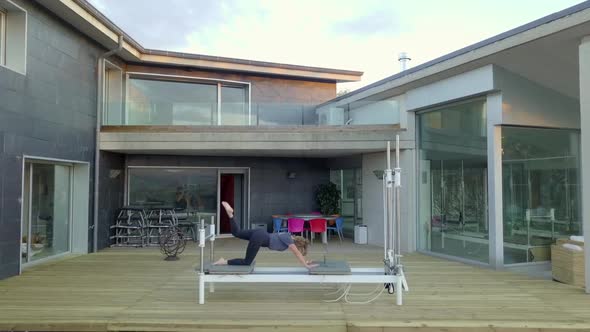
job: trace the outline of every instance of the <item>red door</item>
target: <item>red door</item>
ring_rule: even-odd
[[[235,195],[234,190],[235,186],[234,179],[234,174],[221,174],[220,185],[220,197],[221,201],[225,201],[229,203],[232,207],[236,205],[234,199]],[[229,218],[222,207],[220,207],[220,233],[223,234],[231,233]]]

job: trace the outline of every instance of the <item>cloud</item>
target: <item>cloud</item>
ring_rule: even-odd
[[[237,0],[206,1],[202,0],[123,0],[89,0],[92,4],[116,24],[146,48],[173,50],[179,50],[187,44],[187,37],[191,32],[203,29],[213,29],[227,21],[232,19],[231,15],[238,13],[231,8],[236,6]]]
[[[362,82],[340,84],[341,88],[355,89],[398,72],[397,53],[408,52],[412,60],[410,65],[414,66],[580,2],[580,0],[518,0],[498,0],[489,2],[466,0],[422,0],[418,1],[382,0],[189,0],[88,0],[145,47],[202,54],[284,63],[365,71]]]

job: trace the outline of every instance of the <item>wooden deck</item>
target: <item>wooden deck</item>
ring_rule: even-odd
[[[408,255],[404,260],[411,292],[404,294],[404,306],[394,306],[395,297],[384,293],[377,301],[366,305],[339,303],[324,303],[325,294],[335,288],[321,285],[218,284],[213,294],[207,293],[206,305],[196,304],[196,275],[193,269],[198,261],[197,248],[192,244],[177,262],[164,262],[157,248],[111,248],[96,254],[73,257],[27,270],[20,276],[0,281],[0,330],[40,331],[230,331],[246,329],[256,331],[521,331],[527,330],[542,331],[590,331],[590,295],[584,294],[582,289],[546,280],[539,280],[508,272],[497,272],[417,254]],[[331,244],[329,258],[345,258],[354,266],[380,266],[383,249],[346,243],[342,246]],[[295,265],[295,259],[288,254],[263,250],[257,259],[258,266]],[[217,256],[231,257],[241,255],[245,244],[234,239],[216,240]],[[320,259],[323,248],[319,246],[312,250],[310,257]],[[354,292],[370,292],[375,286],[359,286]]]

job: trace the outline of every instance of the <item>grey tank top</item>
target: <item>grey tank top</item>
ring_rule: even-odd
[[[293,238],[292,240],[291,234],[287,233],[273,233],[269,234],[269,244],[268,248],[271,250],[279,251],[283,251],[287,249],[289,245],[294,243]]]

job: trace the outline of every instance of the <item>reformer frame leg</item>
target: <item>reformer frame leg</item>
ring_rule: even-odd
[[[202,274],[199,274],[199,293],[198,291],[199,304],[204,304],[205,302],[205,282]]]
[[[214,284],[213,282],[210,282],[209,291],[210,293],[214,293],[215,289]]]
[[[396,304],[400,306],[402,305],[402,294],[404,290],[403,289],[403,284],[402,280],[403,276],[401,275],[399,275],[396,279],[396,284],[395,288],[396,292]]]

